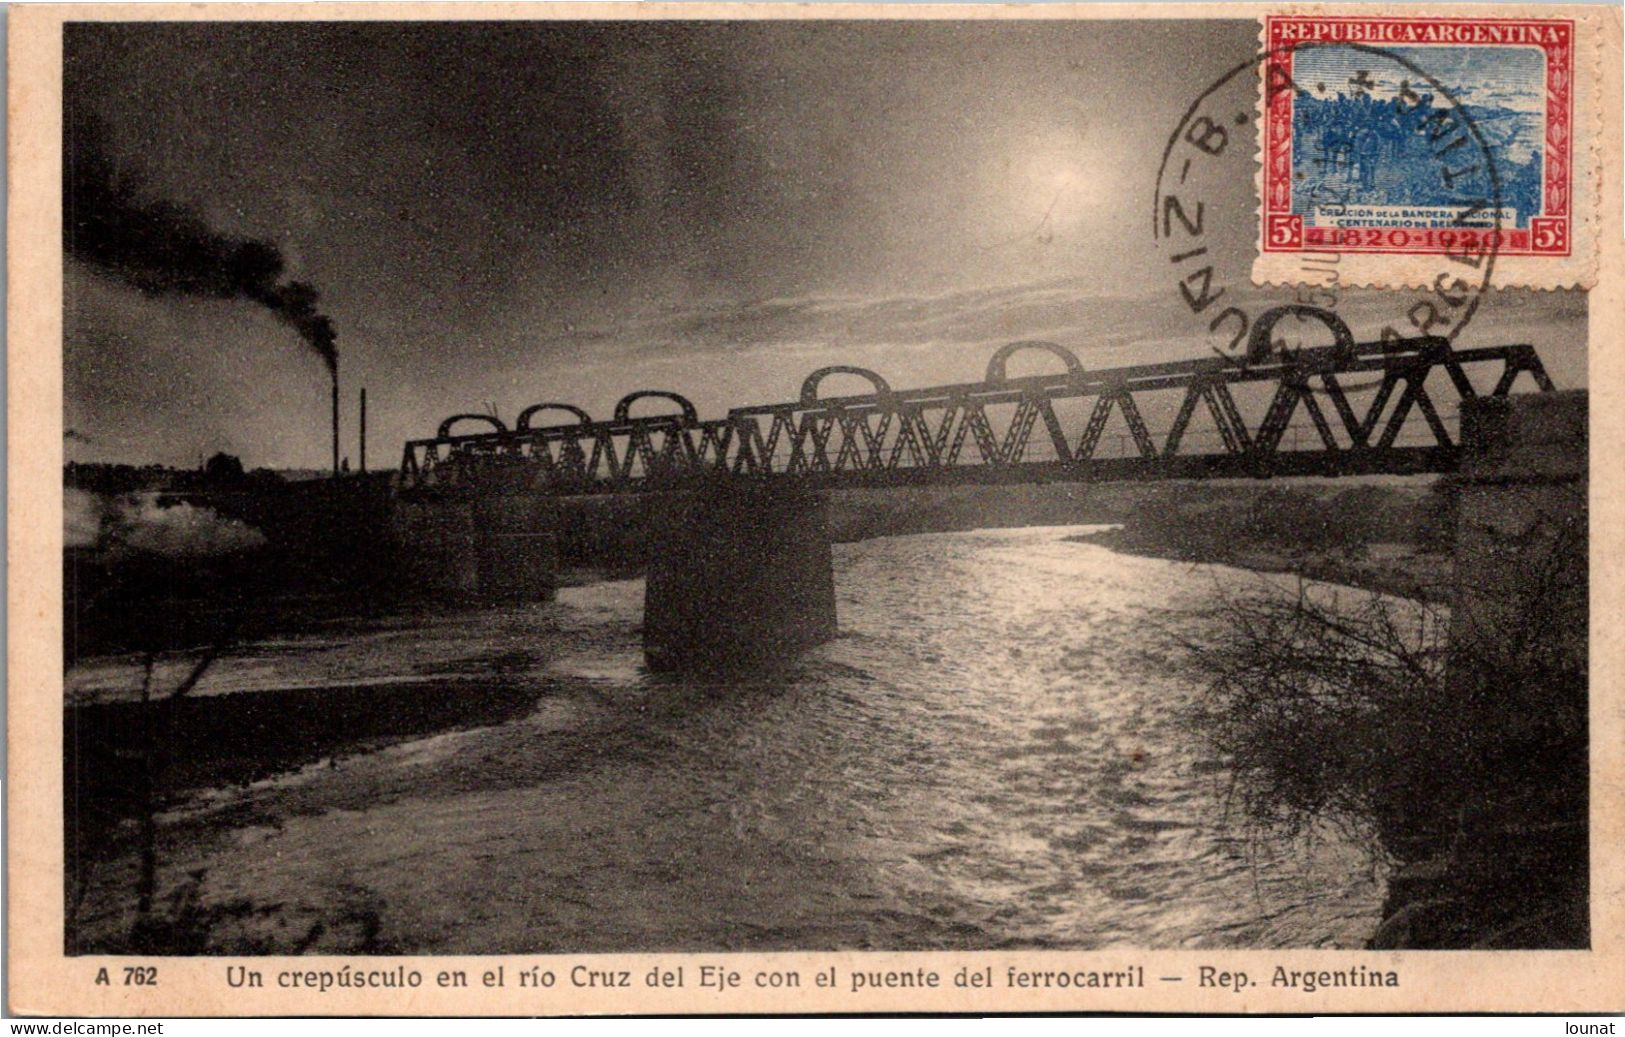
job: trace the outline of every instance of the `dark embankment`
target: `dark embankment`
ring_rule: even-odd
[[[68,832],[86,847],[110,836],[117,824],[190,789],[241,784],[373,745],[460,728],[498,723],[525,712],[539,697],[535,685],[507,682],[496,674],[478,681],[425,680],[411,683],[288,689],[190,697],[162,688],[152,700],[90,703],[70,707],[64,711],[64,782]]]
[[[1224,564],[1266,572],[1281,572],[1428,601],[1448,602],[1453,577],[1451,547],[1456,505],[1454,487],[1448,482],[1391,481],[1350,487],[1305,482],[1287,486],[1253,483],[1208,484],[1183,483],[1143,489],[1123,515],[1120,527],[1076,538],[1130,553],[1195,562]]]
[[[510,681],[495,673],[480,681],[426,680],[405,684],[288,689],[190,697],[167,688],[150,700],[82,704],[64,710],[64,808],[70,953],[79,952],[74,910],[86,874],[103,862],[133,853],[140,863],[135,894],[144,919],[150,915],[157,862],[156,815],[194,790],[243,784],[328,759],[438,732],[502,723],[531,710],[541,693],[535,682]],[[135,932],[131,949],[157,954],[175,952],[159,934]]]
[[[235,460],[220,454],[199,471],[107,465],[73,465],[68,468],[70,539],[65,558],[65,660],[114,652],[198,648],[218,641],[304,628],[337,618],[388,611],[422,596],[410,577],[409,554],[423,546],[401,541],[394,524],[390,473],[288,482],[265,470],[245,474]],[[839,492],[830,494],[830,523],[836,541],[990,527],[1117,522],[1128,512],[1141,488],[1130,486],[1051,485],[1006,487],[961,487]],[[671,504],[662,494],[567,498],[560,502],[556,531],[561,584],[641,576]]]

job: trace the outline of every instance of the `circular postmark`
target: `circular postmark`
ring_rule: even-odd
[[[1329,332],[1339,347],[1353,348],[1339,324],[1359,326],[1359,339],[1389,346],[1426,337],[1452,344],[1470,322],[1491,279],[1502,236],[1501,178],[1490,143],[1465,102],[1412,57],[1361,42],[1303,42],[1263,50],[1230,69],[1197,96],[1169,135],[1157,173],[1153,205],[1153,235],[1169,261],[1174,290],[1212,352],[1242,366],[1326,342]],[[1446,226],[1427,231],[1434,248],[1423,277],[1409,276],[1406,288],[1366,288],[1345,282],[1341,269],[1346,252],[1382,247],[1383,228],[1359,225],[1357,198],[1376,192],[1403,195],[1410,182],[1423,182],[1430,199],[1447,198],[1431,215],[1454,213]],[[1289,196],[1293,212],[1310,209],[1334,229],[1320,232],[1313,247],[1294,248],[1299,268],[1291,280],[1258,287],[1251,281],[1253,257],[1277,228],[1264,202],[1278,209]],[[1321,47],[1341,48],[1329,66],[1350,73],[1345,83],[1295,81],[1290,57]],[[1246,130],[1258,117],[1260,96],[1265,129],[1290,142],[1264,155],[1265,175],[1259,176],[1260,145]],[[1293,133],[1318,116],[1313,142]]]

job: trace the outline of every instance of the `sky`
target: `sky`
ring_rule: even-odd
[[[898,387],[975,379],[1000,342],[1051,337],[1098,366],[1205,356],[1148,227],[1154,182],[1166,138],[1197,94],[1254,50],[1257,25],[1240,22],[1009,22],[84,24],[69,27],[65,48],[66,160],[109,172],[129,210],[176,219],[190,248],[264,242],[275,262],[226,285],[194,271],[184,290],[111,269],[83,248],[65,258],[65,405],[71,458],[189,465],[220,449],[253,466],[320,467],[328,459],[327,370],[309,332],[325,316],[334,332],[345,403],[345,453],[355,458],[355,389],[368,388],[371,464],[394,465],[403,439],[430,435],[447,414],[493,408],[507,420],[532,402],[571,402],[606,417],[623,394],[650,387],[684,392],[710,417],[732,406],[792,399],[810,369],[838,362],[876,367]],[[1215,211],[1251,213],[1250,176],[1213,187]],[[1255,228],[1239,218],[1216,245],[1241,262]]]
[[[1418,46],[1393,48],[1393,53],[1422,68],[1448,88],[1457,101],[1475,105],[1493,105],[1526,112],[1543,112],[1546,72],[1544,51],[1537,47],[1501,48],[1490,58],[1481,47]],[[1370,53],[1349,47],[1329,46],[1309,50],[1294,58],[1294,79],[1304,88],[1321,95],[1350,95],[1356,88],[1352,85],[1358,70],[1368,71],[1359,88],[1378,98],[1387,99],[1399,96],[1402,82],[1422,93],[1431,92],[1426,84],[1418,84],[1416,73],[1398,63],[1375,60]]]

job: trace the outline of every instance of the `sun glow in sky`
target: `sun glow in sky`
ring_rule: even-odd
[[[1090,142],[1064,130],[1031,141],[1014,167],[1010,185],[1013,207],[1031,210],[1040,202],[1044,209],[1034,236],[1049,241],[1067,238],[1097,241],[1104,231],[1110,230],[1112,205],[1117,177],[1109,160]]]

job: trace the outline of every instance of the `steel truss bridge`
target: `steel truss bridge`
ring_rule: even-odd
[[[1019,341],[996,350],[981,382],[896,390],[875,371],[846,366],[825,367],[807,376],[795,401],[735,408],[721,418],[702,420],[688,400],[674,393],[646,389],[624,397],[606,422],[566,403],[541,403],[520,413],[513,428],[486,414],[460,414],[443,421],[435,437],[406,443],[400,473],[402,490],[479,489],[496,478],[529,491],[561,495],[652,492],[747,480],[812,490],[949,484],[1448,472],[1458,467],[1460,438],[1450,427],[1462,399],[1507,395],[1524,373],[1540,392],[1554,389],[1533,346],[1508,345],[1456,350],[1447,339],[1431,337],[1357,343],[1344,322],[1327,311],[1291,306],[1268,312],[1255,325],[1246,362],[1224,356],[1088,372],[1072,352],[1050,341]],[[1313,319],[1330,330],[1334,345],[1289,351],[1272,347],[1273,326],[1286,316]],[[1008,362],[1022,351],[1047,353],[1064,367],[1056,373],[1011,377]],[[872,390],[859,395],[819,397],[822,382],[837,374],[866,380]],[[632,417],[633,404],[652,397],[676,406],[676,412]],[[454,434],[455,427],[473,422],[487,427],[473,434]],[[537,424],[549,412],[569,415],[563,423]]]

